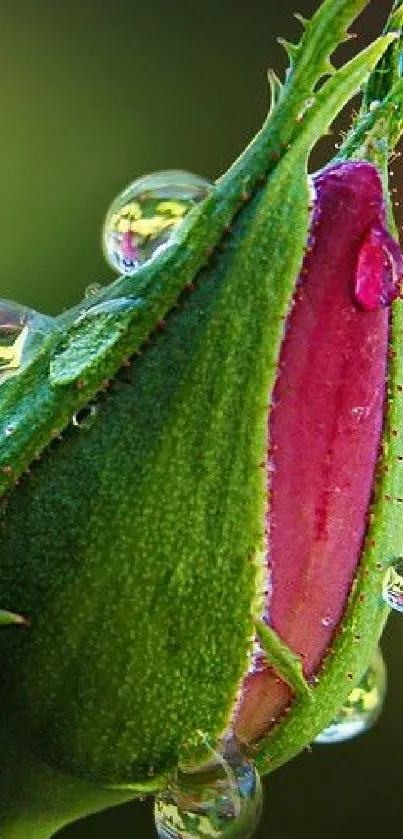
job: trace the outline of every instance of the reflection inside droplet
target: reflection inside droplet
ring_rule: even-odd
[[[218,839],[249,839],[253,834],[260,818],[262,807],[262,791],[260,779],[253,764],[244,758],[233,739],[225,741],[221,752],[215,752],[211,762],[195,771],[187,772],[179,771],[173,785],[158,796],[155,801],[155,822],[160,839],[201,839],[211,837]]]
[[[91,427],[95,418],[97,413],[98,407],[94,402],[85,406],[73,415],[72,419],[72,423],[75,427],[85,429]]]
[[[382,709],[386,693],[386,669],[380,649],[378,649],[369,667],[361,681],[351,692],[346,702],[330,725],[321,732],[315,739],[315,743],[322,744],[341,743],[357,736],[371,728],[377,720]]]
[[[127,187],[112,203],[107,213],[103,230],[103,248],[106,259],[112,268],[121,274],[130,274],[141,265],[148,261],[167,245],[174,231],[177,230],[192,207],[206,197],[212,186],[207,180],[186,172],[173,170],[154,173],[140,178]]]
[[[399,557],[388,569],[385,575],[383,586],[383,597],[388,606],[394,610],[403,613],[403,558]]]
[[[33,354],[45,337],[54,327],[53,319],[14,302],[0,299],[0,383],[19,372]]]

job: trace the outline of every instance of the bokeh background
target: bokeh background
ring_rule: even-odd
[[[128,182],[147,172],[168,168],[184,168],[214,180],[236,157],[260,125],[267,111],[267,68],[274,65],[280,73],[285,67],[285,56],[275,36],[295,37],[301,29],[292,16],[293,10],[308,15],[318,6],[315,0],[131,0],[0,0],[0,294],[53,314],[77,301],[91,282],[107,283],[112,277],[100,250],[100,229],[108,203]],[[267,780],[265,814],[255,838],[287,839],[292,836],[360,837],[373,836],[377,827],[387,830],[398,818],[403,740],[401,647],[403,643],[403,619],[392,618],[383,645],[389,672],[389,689],[384,716],[372,732],[345,746],[316,747]],[[59,839],[153,838],[151,805],[134,803],[86,820],[62,832]],[[389,6],[388,0],[374,0],[356,25],[358,40],[338,51],[339,60],[366,43],[380,27]],[[337,133],[314,154],[313,167],[323,163],[337,139]],[[402,167],[397,162],[395,185],[403,190]]]

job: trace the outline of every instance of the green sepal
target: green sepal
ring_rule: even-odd
[[[197,289],[171,313],[165,327],[98,405],[98,413],[88,430],[73,429],[48,452],[29,477],[9,495],[2,522],[2,588],[13,603],[21,591],[33,626],[23,642],[5,641],[1,654],[9,685],[3,711],[35,749],[70,772],[79,772],[107,783],[131,783],[144,778],[144,771],[160,772],[176,764],[181,746],[199,727],[214,741],[228,726],[241,680],[247,669],[252,635],[257,572],[255,562],[264,549],[265,484],[260,464],[266,454],[267,396],[273,385],[284,320],[302,258],[308,230],[309,206],[305,143],[289,150],[257,202],[238,223],[230,246],[215,270],[200,277]],[[74,659],[75,691],[66,693],[64,671]]]
[[[307,681],[303,673],[303,669],[301,659],[284,644],[274,630],[262,621],[256,621],[256,632],[259,639],[268,664],[272,667],[278,676],[289,685],[299,700],[305,702],[311,702],[314,698],[314,693],[312,688]]]
[[[394,5],[385,27],[384,34],[392,32],[399,34],[397,40],[390,44],[384,55],[374,71],[369,78],[364,90],[361,113],[364,114],[373,107],[374,103],[382,102],[389,93],[396,83],[402,76],[402,58],[403,38],[402,34],[403,18],[403,5],[401,0],[397,0]]]
[[[277,103],[281,97],[283,90],[283,85],[274,70],[275,69],[269,68],[268,72],[268,76],[270,95],[269,102],[270,100],[269,116],[273,111]]]
[[[387,167],[389,155],[389,148],[394,148],[401,135],[403,124],[403,78],[395,83],[382,102],[376,103],[376,107],[368,112],[364,112],[344,141],[334,161],[368,159],[375,163],[384,175],[387,174]]]
[[[29,625],[27,619],[20,615],[0,608],[0,626],[19,625]]]
[[[291,85],[305,90],[307,98],[311,94],[322,77],[334,73],[335,69],[330,62],[330,57],[340,43],[346,39],[348,27],[355,18],[368,4],[368,0],[326,0],[309,21],[298,14],[297,19],[303,24],[304,28],[303,36],[299,44],[295,45],[282,39],[281,42],[285,48],[290,59],[290,66],[287,72],[286,88]]]

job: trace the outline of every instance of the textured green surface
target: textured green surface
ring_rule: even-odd
[[[292,688],[296,696],[300,698],[304,701],[312,702],[314,698],[314,693],[312,688],[304,677],[301,659],[288,648],[281,640],[275,631],[270,628],[262,621],[256,621],[256,632],[259,639],[267,661],[272,667],[278,676]]]

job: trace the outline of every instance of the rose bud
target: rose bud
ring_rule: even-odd
[[[396,466],[394,404],[386,414],[385,376],[395,376],[388,355],[390,307],[399,292],[403,258],[387,230],[384,194],[378,167],[367,161],[332,164],[312,179],[307,176],[309,153],[342,109],[397,41],[396,33],[386,34],[319,85],[329,70],[329,59],[366,0],[326,0],[306,27],[299,47],[288,46],[291,62],[283,88],[272,81],[274,108],[259,134],[232,168],[213,185],[179,170],[140,179],[113,202],[104,227],[105,253],[124,276],[54,320],[4,301],[0,307],[0,481],[2,490],[0,585],[3,614],[24,615],[25,626],[1,631],[0,662],[2,675],[0,821],[3,839],[47,839],[73,819],[140,795],[156,793],[156,821],[160,836],[251,836],[260,814],[261,789],[256,767],[265,772],[296,754],[327,726],[369,666],[388,610],[380,596],[386,567],[382,558],[396,556],[401,531],[394,504],[384,504],[384,495],[397,496],[396,470],[376,480],[382,499],[372,490],[382,435]],[[357,122],[354,137],[372,138],[380,126],[393,125],[393,143],[399,132],[387,89],[378,110]],[[389,94],[401,102],[402,90],[394,85]]]
[[[269,421],[269,445],[267,465],[270,505],[268,510],[267,555],[271,581],[265,620],[300,659],[307,678],[318,672],[335,631],[339,627],[366,533],[385,412],[391,301],[399,296],[403,274],[403,259],[400,249],[386,229],[386,213],[381,178],[375,167],[367,162],[347,162],[328,167],[313,178],[314,202],[310,239],[284,335]],[[288,703],[291,691],[262,663],[248,678],[237,721],[238,734],[250,741],[262,734]]]

